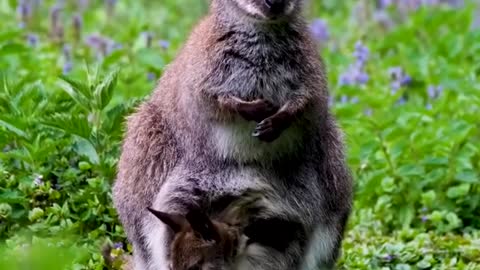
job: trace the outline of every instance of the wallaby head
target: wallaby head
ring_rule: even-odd
[[[227,4],[232,4],[246,15],[255,19],[265,21],[273,21],[280,20],[284,18],[288,17],[300,10],[303,0],[211,0],[214,2],[219,2],[221,1]]]
[[[146,208],[171,229],[174,233],[174,237],[170,247],[171,257],[171,261],[170,270],[220,270],[227,266],[236,256],[241,245],[242,236],[238,227],[210,219],[207,215],[197,210],[192,210],[185,216],[158,211],[150,208]]]

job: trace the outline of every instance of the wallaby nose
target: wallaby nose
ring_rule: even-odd
[[[279,14],[284,12],[287,0],[264,0],[265,2],[266,7],[269,9],[272,14]]]

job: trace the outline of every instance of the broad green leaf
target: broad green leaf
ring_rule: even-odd
[[[407,177],[408,176],[424,176],[425,174],[425,169],[423,165],[417,164],[419,165],[411,164],[407,164],[409,165],[404,165],[398,168],[397,171],[397,172],[399,175]]]
[[[477,173],[473,171],[463,171],[465,172],[461,172],[455,175],[455,179],[461,182],[470,183],[474,184],[475,183],[480,183],[480,179]]]
[[[124,129],[122,129],[124,121],[125,121],[126,113],[128,112],[129,108],[124,104],[118,104],[106,112],[106,118],[104,122],[103,120],[102,130],[108,134],[114,135],[119,133]]]
[[[76,103],[78,105],[82,108],[87,112],[89,112],[92,106],[92,101],[84,96],[81,92],[74,89],[71,84],[65,81],[58,81],[58,86],[70,96]]]
[[[15,204],[23,204],[28,202],[28,199],[22,194],[18,191],[13,191],[8,189],[0,188],[0,202],[4,203]]]
[[[14,122],[8,120],[5,118],[0,117],[0,128],[3,128],[10,132],[11,132],[18,136],[23,138],[28,139],[29,137],[26,131],[14,125],[17,123],[12,123]]]
[[[91,90],[89,85],[69,77],[62,75],[60,75],[60,78],[64,81],[68,83],[74,91],[81,95],[83,95],[83,98],[89,99],[93,97],[92,96]]]
[[[471,185],[469,184],[462,184],[460,185],[451,187],[447,190],[447,194],[448,198],[457,199],[455,198],[460,198],[465,196],[469,193]]]
[[[55,115],[49,117],[45,120],[42,123],[46,126],[52,127],[62,131],[69,135],[75,135],[83,138],[89,140],[91,136],[92,132],[92,128],[89,123],[86,116],[82,115],[53,114]]]
[[[118,75],[119,70],[115,70],[107,75],[102,81],[99,85],[97,85],[95,89],[94,94],[96,100],[97,108],[101,110],[102,110],[108,105],[111,100],[114,91],[116,86]]]
[[[98,154],[95,148],[90,141],[80,137],[78,137],[76,141],[74,149],[80,155],[87,157],[92,164],[98,164],[100,163],[100,159]]]

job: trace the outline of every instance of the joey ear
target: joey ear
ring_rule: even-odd
[[[186,216],[187,221],[189,222],[194,232],[198,233],[203,239],[209,241],[209,240],[220,241],[220,235],[215,226],[208,216],[204,213],[198,210],[190,210]]]
[[[159,219],[173,230],[174,233],[177,233],[181,231],[187,224],[187,220],[183,216],[176,214],[171,214],[155,210],[147,206],[147,210],[157,217]]]

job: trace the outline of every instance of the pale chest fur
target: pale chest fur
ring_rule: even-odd
[[[219,157],[226,159],[234,159],[240,162],[248,162],[259,161],[268,162],[279,157],[293,153],[301,146],[303,132],[299,126],[295,125],[285,130],[281,136],[276,140],[269,143],[263,142],[252,136],[256,124],[253,122],[248,122],[242,119],[238,118],[231,122],[215,122],[211,123],[211,141]]]

